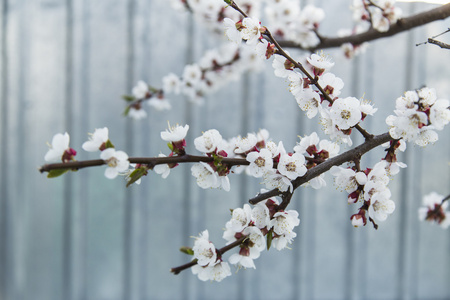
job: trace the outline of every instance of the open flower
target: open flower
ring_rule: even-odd
[[[209,241],[209,235],[208,230],[205,230],[197,237],[193,247],[194,256],[197,260],[197,264],[201,266],[214,266],[217,262],[217,255],[216,250],[214,244]]]
[[[211,188],[216,188],[220,186],[221,182],[220,182],[218,174],[212,168],[209,164],[203,162],[199,162],[201,163],[194,164],[191,169],[192,175],[197,178],[197,183],[200,187],[204,189]]]
[[[223,22],[224,22],[225,30],[225,34],[228,38],[231,41],[237,44],[240,44],[242,40],[242,34],[240,30],[239,32],[236,22],[235,22],[229,18],[225,18]]]
[[[105,171],[105,176],[109,179],[114,179],[121,172],[126,172],[129,167],[128,155],[123,151],[117,151],[113,148],[108,148],[101,152],[100,158],[104,160],[108,166]]]
[[[257,43],[261,36],[261,26],[259,20],[250,18],[245,18],[242,20],[242,24],[244,27],[241,32],[242,36],[243,39],[247,41],[245,42],[250,45],[254,45]]]
[[[177,124],[177,125],[171,127],[169,123],[169,129],[166,129],[166,131],[161,132],[161,137],[164,141],[173,142],[178,142],[184,140],[186,136],[189,129],[189,125],[181,126]]]
[[[351,128],[357,124],[361,121],[362,115],[360,108],[360,102],[357,98],[351,97],[345,98],[340,98],[334,101],[330,111],[330,115],[333,122],[339,129],[344,130]]]
[[[220,133],[216,129],[212,129],[205,132],[204,132],[202,136],[198,137],[194,140],[194,144],[196,149],[201,152],[208,153],[213,153],[217,148],[222,141],[222,137]]]
[[[418,212],[419,214],[419,220],[423,221],[427,221],[434,222],[438,224],[445,229],[450,226],[450,212],[446,211],[449,201],[443,201],[445,197],[435,192],[431,192],[433,193],[428,194],[423,197],[423,203],[424,207],[419,208]]]
[[[229,264],[225,262],[220,262],[213,266],[207,266],[203,267],[197,264],[192,267],[191,270],[194,275],[197,275],[200,280],[204,281],[213,280],[219,282],[221,281],[228,276],[231,276],[231,272]]]
[[[304,164],[305,162],[305,157],[300,153],[295,153],[291,155],[285,154],[280,155],[280,160],[277,168],[280,173],[285,176],[292,180],[296,179],[296,178],[305,174],[307,170]]]
[[[260,152],[254,151],[251,152],[247,154],[246,160],[250,162],[250,165],[248,166],[248,170],[251,175],[258,178],[258,177],[262,177],[265,172],[271,169],[272,169],[273,165],[272,153],[267,149],[263,148]]]
[[[137,85],[132,89],[132,93],[136,99],[143,99],[147,97],[148,91],[149,91],[148,86],[144,81],[138,81]]]
[[[82,147],[85,151],[92,152],[99,150],[105,150],[105,146],[108,140],[109,140],[108,133],[108,127],[103,127],[105,128],[95,129],[94,133],[89,137],[89,140],[83,143]]]
[[[170,173],[170,168],[168,164],[158,164],[160,165],[156,165],[153,169],[155,172],[156,173],[161,175],[163,179],[167,178]],[[165,157],[167,156],[161,153],[157,156],[160,157]]]
[[[335,65],[334,64],[328,56],[325,56],[322,52],[320,55],[316,54],[312,54],[311,57],[307,57],[306,59],[308,63],[312,65],[313,69],[313,72],[315,76],[320,76],[327,70],[328,70]]]
[[[44,158],[48,162],[56,162],[60,161],[66,162],[71,161],[76,154],[75,150],[69,147],[70,137],[67,132],[63,134],[57,134],[53,137],[52,142],[49,149]]]

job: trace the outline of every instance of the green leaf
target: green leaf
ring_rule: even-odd
[[[60,176],[69,171],[71,169],[53,169],[55,170],[50,170],[48,173],[47,178],[55,178]]]
[[[126,185],[126,187],[128,187],[132,184],[136,182],[138,180],[143,176],[146,174],[147,170],[144,168],[137,168],[139,169],[135,169],[129,176],[129,179]]]
[[[184,246],[179,249],[182,253],[184,253],[188,255],[194,255],[194,250],[193,252],[192,248]]]
[[[123,95],[122,97],[125,101],[130,102],[132,102],[136,100],[134,96],[128,95]]]
[[[173,142],[168,143],[167,145],[172,152],[174,151],[174,147],[172,143]]]
[[[124,116],[128,116],[129,112],[131,108],[130,106],[127,106],[124,111],[123,114]]]
[[[111,141],[108,139],[105,143],[105,149],[110,148],[115,148]]]
[[[267,237],[267,250],[269,250],[270,249],[273,237],[273,233],[272,229],[268,232]]]

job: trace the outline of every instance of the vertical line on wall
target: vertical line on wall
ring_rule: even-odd
[[[248,72],[242,75],[241,82],[242,89],[241,92],[241,126],[240,131],[243,137],[249,132],[249,123],[250,89],[249,90],[250,82],[250,76]],[[239,280],[237,285],[238,289],[237,296],[239,300],[248,299],[249,292],[248,276],[248,272],[245,272],[243,280]],[[240,179],[239,186],[239,194],[241,208],[246,201],[246,198],[248,194],[248,177],[242,174]]]
[[[414,178],[413,173],[417,167],[414,161],[416,157],[414,149],[410,149],[404,153],[404,159],[409,168],[401,178],[401,206],[402,208],[400,216],[399,237],[398,270],[399,270],[398,299],[415,299],[417,292],[417,287],[412,285],[414,276],[412,273],[415,269],[413,265],[418,263],[413,260],[416,250],[411,247],[415,233],[413,231],[410,212],[412,208],[412,201],[415,197],[420,188],[413,182]],[[405,90],[411,89],[413,82],[413,64],[414,60],[412,48],[413,42],[413,32],[409,31],[407,34],[406,44],[407,50],[405,57],[405,79],[404,84]],[[415,9],[415,3],[411,3],[409,7],[409,14],[413,13]]]
[[[183,228],[181,232],[182,236],[182,245],[189,245],[192,240],[188,237],[192,235],[192,228],[191,217],[193,208],[192,203],[192,198],[191,177],[190,168],[185,167],[183,170],[183,195],[184,195],[182,219]],[[192,14],[189,14],[188,17],[186,29],[187,42],[185,56],[185,62],[189,63],[193,60],[194,44],[193,40],[194,38],[194,20]],[[182,281],[181,290],[181,295],[182,299],[197,299],[199,295],[195,295],[196,290],[192,287],[198,287],[197,279],[192,276],[188,276]],[[185,107],[185,115],[184,113],[185,124],[192,126],[193,117],[192,104],[186,97],[184,97]]]
[[[14,202],[11,202],[10,214],[15,219],[8,225],[12,227],[10,232],[11,240],[10,251],[13,253],[10,258],[11,266],[11,272],[10,276],[12,279],[10,295],[13,299],[27,299],[26,279],[27,275],[26,269],[27,263],[27,242],[29,239],[29,222],[28,215],[29,207],[26,193],[24,189],[16,188],[14,191]],[[29,160],[25,150],[30,147],[26,144],[29,139],[29,135],[27,129],[27,118],[24,118],[24,110],[27,106],[26,91],[27,84],[26,79],[28,62],[29,34],[27,30],[28,22],[22,21],[27,19],[27,6],[23,3],[26,1],[20,1],[20,8],[18,12],[21,17],[18,26],[19,38],[17,58],[19,59],[17,84],[20,87],[17,92],[17,108],[15,118],[17,131],[16,134],[22,138],[17,139],[16,147],[13,151],[15,158],[14,167],[18,170],[25,170],[29,164]],[[17,171],[15,181],[18,182],[23,181],[23,174]],[[10,108],[11,112],[15,111]],[[12,156],[9,160],[13,160]]]
[[[72,228],[73,222],[73,181],[72,174],[66,174],[69,176],[64,176],[64,184],[63,193],[64,197],[62,218],[63,217],[62,223],[63,227],[62,232],[62,266],[62,294],[65,299],[73,299],[73,291],[72,287],[74,258],[73,253],[73,232]],[[72,0],[66,0],[66,25],[65,32],[66,36],[65,45],[65,81],[64,102],[65,106],[64,115],[64,125],[67,132],[72,133],[73,123],[73,13]]]
[[[358,287],[360,284],[360,279],[358,275],[358,267],[360,264],[360,251],[356,251],[356,249],[359,245],[360,236],[350,224],[348,224],[349,220],[347,220],[346,232],[347,244],[347,248],[345,259],[346,259],[344,271],[344,276],[347,276],[348,280],[346,282],[344,296],[345,294],[345,299],[358,299],[360,295]],[[351,64],[351,94],[355,96],[358,95],[360,83],[360,67],[361,61],[359,56],[355,56]],[[350,215],[353,213],[354,207],[352,206],[348,206],[347,211]],[[355,144],[359,144],[356,140],[359,136],[353,137]]]
[[[11,285],[9,281],[11,277],[9,276],[11,269],[10,265],[11,259],[9,249],[11,238],[9,234],[9,197],[9,192],[8,167],[7,169],[9,155],[8,151],[8,147],[0,147],[0,161],[2,166],[1,171],[0,192],[1,196],[0,203],[0,236],[2,237],[2,241],[0,244],[0,271],[0,299],[10,300],[11,298],[9,293]],[[1,54],[1,64],[2,68],[0,73],[1,79],[1,121],[0,133],[2,141],[8,141],[8,111],[9,107],[8,102],[8,55],[6,46],[8,25],[8,0],[3,0],[1,13],[2,17],[1,26],[1,43],[2,47]]]
[[[76,266],[78,270],[77,284],[73,286],[73,290],[74,299],[88,299],[88,288],[89,274],[87,271],[87,262],[88,258],[87,253],[88,225],[88,201],[89,197],[88,195],[89,171],[84,176],[80,176],[80,191],[78,202],[79,211],[76,222],[78,230],[78,235],[76,239],[78,243],[78,260]],[[80,72],[80,105],[80,122],[79,126],[81,132],[89,132],[88,124],[90,119],[90,111],[89,107],[90,101],[90,74],[89,70],[90,62],[90,42],[89,38],[90,28],[89,0],[82,0],[81,23],[81,32],[82,40],[80,41],[81,45],[80,49],[81,53],[80,59],[81,63]]]
[[[137,279],[135,275],[134,252],[136,245],[136,241],[135,237],[136,229],[134,225],[134,220],[136,219],[135,210],[136,203],[131,189],[126,189],[124,193],[124,222],[123,253],[124,257],[123,284],[123,299],[136,299],[133,287],[135,282]],[[127,42],[126,73],[126,91],[131,90],[132,86],[134,71],[134,26],[135,0],[127,0],[126,31]],[[131,118],[127,118],[125,122],[125,142],[127,146],[127,153],[133,153],[133,126]]]
[[[147,274],[152,271],[148,269],[148,263],[152,253],[149,253],[149,248],[148,243],[149,241],[147,229],[151,226],[149,210],[151,201],[153,196],[150,191],[149,184],[145,184],[140,187],[140,192],[138,197],[139,204],[140,222],[138,223],[139,229],[138,241],[137,242],[138,252],[139,270],[135,273],[139,280],[137,284],[137,288],[140,299],[145,299],[147,290],[153,290]],[[139,12],[141,19],[144,15],[143,28],[139,32],[141,36],[141,45],[140,43],[142,57],[137,58],[136,60],[140,59],[140,69],[138,73],[147,83],[149,80],[149,70],[152,70],[153,63],[152,47],[150,47],[149,43],[152,39],[152,31],[150,27],[149,20],[151,18],[152,6],[153,1],[141,1],[141,6],[136,10]],[[140,134],[146,137],[144,142],[141,145],[143,154],[147,152],[152,148],[152,136],[148,134],[150,124],[145,122],[141,124],[140,130]]]

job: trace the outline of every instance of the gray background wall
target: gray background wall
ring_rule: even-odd
[[[425,149],[409,145],[409,151],[400,158],[410,166],[389,184],[398,209],[376,232],[372,227],[353,229],[348,219],[357,207],[346,205],[346,195],[336,191],[329,175],[328,187],[320,191],[303,189],[296,192],[292,206],[299,210],[301,222],[292,250],[265,252],[256,262],[257,270],[242,270],[220,283],[201,282],[188,271],[176,276],[169,273],[170,268],[187,262],[188,258],[176,250],[183,245],[193,245],[191,237],[208,227],[213,242],[222,245],[222,229],[229,218],[228,209],[240,206],[260,189],[259,181],[251,178],[232,177],[232,192],[199,189],[190,175],[190,166],[177,167],[166,180],[150,173],[141,185],[125,189],[123,179],[109,180],[103,176],[103,168],[84,170],[51,181],[37,171],[47,150],[46,143],[55,133],[69,131],[72,146],[78,150],[93,128],[108,126],[113,143],[133,156],[154,156],[167,149],[159,135],[168,122],[191,125],[188,142],[209,128],[216,128],[227,138],[266,127],[275,141],[283,140],[286,148],[293,148],[298,136],[318,130],[317,120],[310,122],[298,108],[284,81],[274,77],[270,62],[262,74],[251,74],[208,98],[204,107],[194,107],[181,98],[172,97],[173,110],[169,112],[150,111],[148,119],[138,122],[122,118],[123,104],[120,99],[140,78],[158,87],[162,77],[170,72],[181,73],[184,64],[195,60],[218,42],[188,15],[174,12],[165,0],[2,0],[0,43],[1,50],[0,69],[1,106],[0,127],[0,300],[103,299],[450,299],[450,231],[416,221],[422,194],[432,191],[449,194],[450,142],[448,131],[440,132],[440,142]],[[448,28],[448,21],[440,21],[414,31],[372,43],[366,54],[352,61],[345,60],[338,50],[328,50],[337,64],[332,71],[346,82],[342,95],[371,98],[379,109],[375,118],[365,121],[365,127],[375,134],[386,131],[384,120],[395,106],[395,99],[405,91],[427,84],[436,88],[441,98],[450,98],[450,52],[431,46],[413,46]],[[323,33],[333,35],[338,28],[351,26],[349,1],[308,1],[322,7],[330,17],[321,28]],[[406,14],[429,9],[432,5],[402,4]],[[365,157],[363,165],[370,166],[384,155],[381,149]],[[92,159],[98,156],[80,151],[77,159]]]

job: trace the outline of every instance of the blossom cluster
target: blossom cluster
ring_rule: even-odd
[[[304,8],[300,9],[300,1],[296,0],[267,0],[267,5],[265,8],[265,13],[267,17],[267,22],[274,33],[275,37],[285,40],[289,40],[304,48],[311,48],[316,46],[321,42],[316,32],[318,29],[325,16],[323,9],[314,6],[310,4],[306,5]]]
[[[255,133],[249,133],[244,137],[238,136],[225,140],[217,129],[211,129],[202,133],[202,135],[194,139],[194,145],[197,150],[212,159],[198,162],[191,167],[191,173],[196,179],[198,186],[204,189],[213,188],[220,188],[226,191],[230,191],[230,182],[228,176],[230,172],[237,173],[244,172],[248,175],[257,178],[263,178],[263,182],[269,190],[275,188],[283,192],[288,191],[293,192],[292,181],[304,175],[307,170],[337,155],[340,149],[338,144],[325,140],[320,140],[316,132],[308,136],[302,137],[293,149],[293,152],[287,152],[282,142],[276,143],[269,139],[269,131],[262,129]],[[190,126],[177,125],[160,134],[162,139],[169,142],[168,146],[173,151],[169,156],[185,154],[186,139],[184,139]],[[171,168],[177,165],[162,164],[154,167],[155,171],[166,178]],[[326,185],[322,175],[313,179],[306,184],[316,189],[320,188]],[[243,163],[228,164],[223,158],[241,158]]]
[[[353,6],[352,4],[353,14],[353,18],[358,24],[361,29],[358,31],[367,30],[369,26],[380,32],[384,32],[388,31],[391,25],[396,23],[402,14],[402,10],[398,7],[395,6],[396,0],[353,0]]]
[[[345,190],[348,194],[348,204],[357,203],[361,204],[358,213],[352,215],[350,219],[354,227],[366,226],[368,219],[377,228],[375,221],[385,221],[390,214],[395,210],[395,203],[391,199],[391,193],[388,187],[390,176],[397,174],[401,168],[406,168],[405,164],[397,161],[396,155],[398,151],[405,151],[406,147],[406,143],[402,140],[394,140],[383,145],[388,148],[386,156],[384,159],[374,165],[372,169],[359,170],[359,166],[355,166],[351,168],[344,168],[335,166],[331,168],[331,174],[335,176],[335,183],[340,190]]]
[[[109,139],[108,134],[109,136],[108,128],[104,128],[96,129],[91,135],[88,141],[84,142],[82,146],[83,150],[90,152],[101,151],[100,158],[107,164],[107,168],[105,170],[105,178],[113,179],[120,174],[125,174],[128,170],[129,166],[128,155],[123,151],[119,151],[115,150],[114,146]],[[70,137],[67,132],[64,134],[56,134],[53,138],[49,149],[44,158],[48,162],[57,162],[61,160],[64,163],[75,160],[76,151],[69,147]]]
[[[324,131],[333,140],[345,143],[351,146],[352,142],[350,135],[353,127],[354,127],[364,120],[367,115],[373,115],[377,110],[366,99],[358,99],[354,97],[340,97],[344,83],[341,79],[329,71],[334,64],[327,55],[321,54],[314,54],[304,59],[302,65],[309,69],[308,73],[314,75],[313,81],[305,74],[298,72],[298,70],[292,61],[280,55],[276,55],[272,65],[276,76],[285,78],[289,81],[290,91],[296,100],[300,108],[305,111],[308,118],[313,118],[317,115],[320,115]]]
[[[132,90],[132,96],[123,96],[129,102],[127,109],[126,114],[134,119],[140,119],[145,118],[147,114],[143,107],[143,102],[148,102],[148,105],[158,110],[166,110],[171,109],[171,105],[169,101],[165,96],[169,94],[185,96],[190,102],[199,105],[203,104],[206,96],[216,91],[220,88],[232,81],[238,80],[243,73],[247,71],[257,71],[261,70],[263,66],[253,49],[232,43],[227,43],[220,47],[207,51],[199,61],[185,66],[180,77],[174,73],[170,73],[162,78],[162,88],[158,89],[151,87],[140,80]]]
[[[418,212],[419,220],[433,222],[440,225],[443,229],[450,227],[450,211],[446,211],[448,205],[448,201],[449,197],[445,197],[435,192],[431,192],[433,193],[428,194],[423,197],[423,203],[424,207],[419,208]]]
[[[278,209],[279,203],[276,199],[267,199],[266,201],[260,202],[252,208],[247,203],[241,208],[237,208],[232,211],[232,217],[226,224],[226,228],[223,237],[227,242],[228,245],[240,240],[238,251],[230,256],[227,262],[223,261],[222,254],[209,239],[209,235],[207,229],[197,237],[192,250],[197,263],[192,269],[193,274],[196,274],[200,280],[204,281],[211,280],[220,281],[226,277],[231,275],[229,264],[235,265],[238,269],[243,268],[256,268],[253,260],[258,258],[264,249],[269,249],[272,244],[278,250],[286,249],[289,243],[290,245],[297,234],[292,230],[300,223],[297,210],[282,210]]]
[[[181,11],[185,11],[189,10],[194,16],[197,21],[205,28],[213,32],[220,34],[222,33],[222,21],[226,18],[236,19],[241,17],[240,13],[232,9],[226,9],[226,3],[222,0],[170,0],[171,6],[176,10]],[[254,16],[259,16],[263,0],[240,0],[239,5],[246,14],[250,14]]]
[[[425,146],[430,143],[435,143],[438,139],[438,135],[435,130],[443,130],[444,126],[450,122],[450,102],[446,99],[437,99],[436,93],[434,89],[426,87],[416,91],[407,91],[403,96],[396,99],[396,109],[394,110],[395,116],[391,115],[386,118],[386,124],[390,127],[389,132],[394,139],[398,139],[402,138],[406,141],[409,141],[421,146]]]
[[[251,15],[255,21],[259,18],[262,5],[264,3],[264,11],[268,24],[274,31],[276,37],[286,40],[290,40],[305,48],[315,47],[320,41],[316,33],[321,21],[325,18],[325,14],[323,10],[312,5],[307,5],[301,10],[299,0],[240,0],[239,5],[247,15]],[[227,19],[238,20],[237,26],[248,29],[255,27],[244,24],[244,20],[238,12],[232,9],[226,9],[223,2],[219,0],[215,1],[205,0],[171,0],[172,7],[178,10],[190,10],[198,21],[213,32],[222,32],[221,22]]]
[[[165,96],[165,89],[158,89],[150,86],[140,79],[137,84],[132,89],[132,96],[127,96],[129,95],[123,97],[128,103],[127,107],[124,114],[132,118],[137,120],[142,119],[147,117],[147,113],[142,106],[145,101],[149,106],[154,108],[158,110],[167,110],[171,109],[171,105],[169,101]]]

